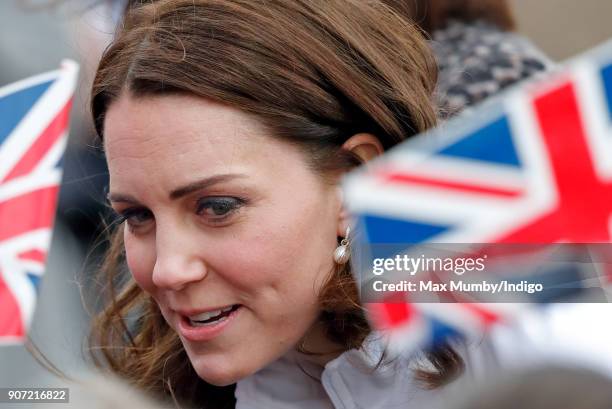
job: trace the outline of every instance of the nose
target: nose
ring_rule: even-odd
[[[197,247],[193,244],[198,242],[189,236],[189,235],[176,229],[168,230],[163,232],[158,229],[156,233],[156,258],[152,276],[152,281],[157,287],[177,291],[182,289],[189,284],[203,280],[207,274],[207,267]]]

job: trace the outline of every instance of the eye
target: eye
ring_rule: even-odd
[[[208,197],[198,200],[196,213],[209,219],[210,221],[217,222],[223,221],[229,217],[245,203],[245,200],[234,197]]]
[[[151,211],[147,209],[137,208],[130,208],[120,212],[119,211],[117,223],[121,223],[126,222],[130,230],[140,227],[144,226],[148,222],[153,219],[153,215]]]

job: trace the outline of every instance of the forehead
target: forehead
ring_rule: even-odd
[[[251,149],[257,145],[270,144],[262,125],[250,116],[230,107],[200,98],[184,95],[169,95],[139,98],[134,98],[124,94],[109,109],[104,122],[105,136],[105,150],[110,161],[117,159],[124,159],[154,156],[159,158],[170,157],[177,159],[196,148],[200,149],[204,146],[209,148],[236,146],[236,148],[249,144]]]
[[[111,180],[111,188],[132,189],[134,183],[147,184],[152,180],[167,189],[182,183],[189,183],[196,177],[204,177],[239,172],[255,176],[269,176],[282,170],[289,172],[300,163],[305,167],[303,155],[293,146],[270,136],[263,125],[251,116],[233,108],[201,98],[184,95],[168,95],[139,98],[123,95],[109,108],[105,120],[105,148]]]

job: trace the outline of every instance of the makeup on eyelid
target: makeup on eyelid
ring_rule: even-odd
[[[198,216],[205,217],[210,217],[209,221],[213,223],[223,222],[242,207],[250,202],[244,198],[224,196],[206,196],[195,199],[195,212]],[[149,210],[145,208],[140,209],[131,207],[121,211],[114,211],[116,215],[115,222],[119,224],[126,222],[129,226],[134,227],[139,223],[145,223],[145,220],[135,220],[131,223],[132,217],[138,218],[146,215],[149,219],[155,215]],[[212,213],[205,214],[207,209],[211,209]]]

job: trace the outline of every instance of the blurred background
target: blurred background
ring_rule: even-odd
[[[81,355],[88,324],[88,312],[83,308],[82,297],[91,300],[92,274],[98,264],[101,247],[97,250],[91,245],[103,230],[104,204],[104,191],[107,178],[102,154],[96,146],[87,110],[88,93],[93,73],[100,54],[112,36],[113,27],[120,10],[112,1],[34,1],[0,0],[0,84],[4,85],[31,75],[55,69],[63,58],[73,58],[81,64],[81,76],[73,110],[70,142],[65,162],[65,174],[48,268],[40,289],[38,304],[30,336],[46,356],[62,370],[74,375],[88,370]],[[510,0],[518,22],[519,32],[528,38],[554,61],[561,61],[612,37],[612,25],[608,19],[612,14],[612,0]],[[0,351],[0,387],[37,387],[61,385],[61,381],[40,367],[22,346],[1,346]]]
[[[539,0],[535,1],[525,0],[510,0],[518,25],[519,31],[526,35],[552,59],[561,61],[610,38],[612,34],[612,25],[609,20],[612,15],[612,2],[605,0]]]
[[[94,147],[93,132],[87,114],[87,101],[91,80],[97,61],[113,30],[112,15],[113,9],[102,4],[92,8],[94,2],[87,0],[65,2],[2,0],[0,6],[0,86],[37,74],[57,69],[61,60],[67,57],[76,60],[82,67],[73,106],[69,144],[64,160],[64,175],[52,243],[45,275],[41,282],[36,310],[30,334],[33,341],[50,361],[69,374],[84,373],[86,369],[82,353],[88,322],[88,316],[81,298],[94,299],[87,291],[91,286],[89,279],[98,261],[93,244],[100,231],[101,221],[105,211],[103,193],[107,178],[102,152]],[[63,385],[59,379],[41,367],[23,346],[0,346],[0,387],[34,386],[39,387]],[[3,408],[13,406],[0,403]]]

